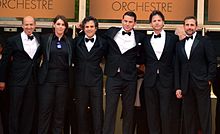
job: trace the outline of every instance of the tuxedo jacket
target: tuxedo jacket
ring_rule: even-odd
[[[193,81],[199,89],[208,89],[209,83],[208,85],[208,81],[213,81],[214,78],[216,73],[216,58],[213,46],[207,37],[203,37],[197,33],[197,34],[192,45],[192,46],[189,59],[187,57],[185,50],[185,43],[186,39],[184,39],[177,44],[177,57],[176,61],[175,74],[176,78],[175,85],[176,89],[181,89],[186,94],[187,90],[189,84],[189,80],[193,80]]]
[[[39,84],[43,84],[44,83],[48,73],[48,66],[50,59],[50,54],[52,41],[55,35],[53,34],[49,34],[45,35],[42,35],[41,38],[41,53],[40,51],[41,55],[41,62],[39,66],[38,73],[38,80]],[[67,44],[68,56],[68,64],[70,68],[72,64],[72,53],[73,39],[70,37],[66,37],[68,36],[64,35],[64,39],[66,44]]]
[[[137,77],[136,65],[137,59],[138,54],[139,56],[139,51],[140,47],[143,43],[144,38],[144,34],[141,33],[134,30],[134,34],[135,38],[136,46],[130,49],[124,53],[122,54],[117,44],[114,40],[115,35],[119,32],[121,28],[111,27],[108,31],[107,29],[106,35],[108,38],[109,45],[108,52],[106,60],[105,70],[105,74],[108,76],[113,77],[118,73],[118,68],[120,68],[120,76],[125,80],[135,80]]]
[[[174,68],[176,44],[178,40],[178,38],[176,35],[166,32],[165,33],[165,43],[163,51],[161,56],[159,60],[158,60],[154,50],[150,41],[151,41],[151,39],[152,35],[146,36],[145,43],[143,46],[143,56],[142,58],[146,67],[145,71],[144,82],[145,87],[150,87],[154,86],[155,82],[157,81],[157,77],[159,77],[162,85],[165,87],[174,87]]]
[[[3,50],[2,60],[0,60],[0,80],[1,82],[5,82],[8,81],[8,84],[11,86],[26,86],[33,74],[36,75],[37,67],[39,59],[39,53],[40,47],[39,45],[33,59],[31,59],[24,49],[22,42],[21,35],[22,34],[18,34],[8,39],[5,47]],[[34,34],[34,36],[37,40],[40,46],[40,41],[39,36],[40,35]]]
[[[107,52],[107,46],[108,48],[107,42],[108,44],[107,40],[102,37],[98,35],[96,35],[96,39],[94,43],[94,45],[88,53],[88,51],[86,47],[84,39],[84,35],[80,35],[82,36],[77,37],[74,39],[73,56],[75,84],[78,85],[92,86],[96,86],[98,84],[102,84],[102,80],[103,76],[102,67],[101,69],[100,64]]]

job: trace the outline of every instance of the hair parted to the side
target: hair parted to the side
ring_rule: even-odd
[[[69,32],[68,31],[68,26],[69,28],[68,22],[65,16],[61,15],[57,15],[53,20],[54,25],[60,18],[62,21],[63,21],[66,28],[64,32],[65,33]]]
[[[157,15],[161,17],[163,21],[165,21],[165,17],[161,11],[157,10],[153,10],[150,15],[149,17],[149,21],[151,24],[153,16],[156,16]]]
[[[186,16],[184,19],[183,25],[184,24],[185,26],[185,21],[191,19],[195,20],[196,23],[196,27],[198,25],[197,18],[194,16]]]
[[[124,16],[127,16],[125,15],[132,17],[133,17],[135,22],[137,21],[137,14],[136,16],[135,12],[131,11],[128,11],[124,13],[123,18],[124,20]]]
[[[95,25],[96,29],[98,29],[98,21],[95,17],[91,16],[88,16],[84,18],[82,22],[82,28],[84,31],[85,25],[86,23],[90,21],[93,21]]]

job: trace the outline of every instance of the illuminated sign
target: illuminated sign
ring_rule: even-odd
[[[138,18],[138,20],[148,20],[150,13],[154,10],[158,10],[162,11],[165,16],[166,20],[173,21],[181,21],[186,17],[184,16],[194,15],[194,0],[181,0],[183,1],[177,0],[90,0],[90,9],[89,14],[99,19],[109,20],[114,19],[121,19],[122,15],[127,11],[133,11],[137,14]]]
[[[36,18],[53,18],[57,15],[63,15],[68,18],[75,18],[75,0],[0,0],[0,17],[23,17],[29,15],[30,15]]]

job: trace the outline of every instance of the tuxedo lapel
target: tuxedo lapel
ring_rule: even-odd
[[[18,36],[16,43],[17,46],[19,50],[24,51],[26,53],[24,50],[23,44],[22,41],[21,36],[22,35]]]
[[[97,37],[95,42],[94,43],[94,44],[90,51],[88,51],[88,50],[85,43],[84,38],[84,37],[79,38],[78,42],[77,40],[77,45],[78,49],[77,49],[81,54],[82,55],[87,58],[89,58],[93,56],[96,52],[97,51],[98,51],[101,46],[101,43],[99,42],[99,38],[100,37],[96,36]]]
[[[78,40],[76,46],[79,48],[76,50],[80,50],[79,51],[82,55],[87,56],[88,51],[84,40],[84,36],[81,36]]]
[[[108,35],[112,40],[114,43],[111,44],[115,50],[116,48],[118,52],[121,53],[120,49],[116,42],[115,42],[114,38],[116,35],[120,30],[120,28],[115,28],[111,30],[107,33],[107,37]]]
[[[36,39],[39,44],[40,42],[39,34],[33,33],[33,34]]]
[[[140,36],[138,36],[138,33],[134,30],[135,41],[136,45],[139,45],[140,41],[140,37],[139,39]]]
[[[119,31],[120,31],[120,28],[115,28],[115,29],[110,32],[112,33],[108,33],[110,38],[114,39],[114,38]]]
[[[99,38],[100,37],[96,36],[97,37],[95,42],[94,43],[94,44],[89,53],[90,53],[90,56],[94,55],[96,52],[97,51],[102,47],[102,43],[101,43]]]
[[[39,45],[34,55],[33,59],[34,59],[39,56],[38,55],[38,54],[40,50],[40,46]]]
[[[148,35],[147,45],[150,46],[146,49],[150,49],[154,58],[157,59],[156,53],[155,52],[151,43],[151,39],[153,35],[152,33],[149,37]]]
[[[17,46],[19,50],[23,52],[23,54],[24,52],[26,56],[30,58],[30,57],[26,51],[24,49],[23,43],[21,37],[21,35],[20,35],[17,40],[16,43]]]
[[[188,61],[188,58],[186,54],[185,47],[185,41],[187,39],[182,40],[180,44],[179,43],[181,51],[185,59],[186,58]]]
[[[162,58],[165,52],[169,49],[169,46],[171,38],[166,32],[165,41],[164,48],[162,52],[160,60]]]
[[[190,57],[191,57],[195,49],[199,43],[200,40],[198,39],[200,39],[198,35],[195,37],[193,44],[192,43],[192,47],[190,53]]]
[[[22,51],[30,58],[31,58],[28,54],[24,49],[23,43],[21,38],[21,34],[18,38],[18,41],[16,42],[18,49]],[[39,36],[38,36],[34,34],[34,38],[35,37],[38,44],[37,49],[34,55],[33,60],[39,51],[40,49],[40,44],[39,40],[40,42]]]
[[[33,33],[35,38],[36,38],[36,40],[38,44],[38,46],[34,56],[35,59],[36,55],[38,58],[38,54],[41,48],[40,43],[40,39],[38,34]]]

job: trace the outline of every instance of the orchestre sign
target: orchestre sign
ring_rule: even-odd
[[[138,18],[138,20],[148,20],[149,14],[150,16],[151,11],[155,10],[159,10],[163,12],[165,16],[165,19],[171,21],[181,21],[183,20],[185,16],[194,15],[194,7],[195,1],[193,0],[90,0],[90,9],[89,13],[99,19],[109,20],[114,19],[121,19],[122,15],[127,11],[133,11],[137,14]]]
[[[0,0],[0,17],[23,17],[29,15],[30,15],[36,18],[53,18],[58,14],[66,16],[68,18],[74,19],[75,17],[75,0]]]
[[[218,0],[208,0],[208,21],[219,22],[220,22],[220,15],[218,14],[220,11],[220,9],[218,5],[220,5],[220,1]]]

